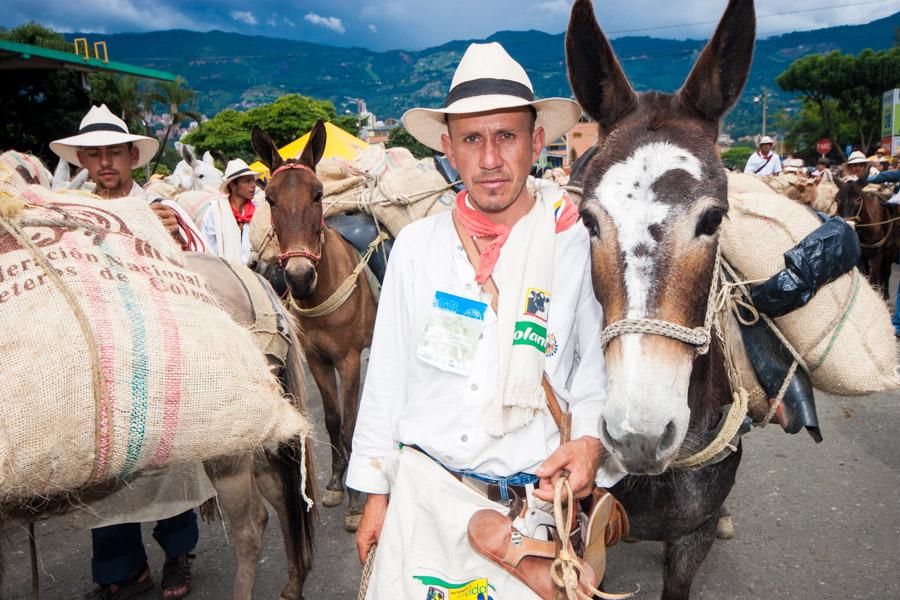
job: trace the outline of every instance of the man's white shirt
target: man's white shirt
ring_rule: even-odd
[[[763,176],[781,173],[782,169],[782,165],[781,160],[777,153],[771,151],[768,158],[763,156],[759,151],[755,151],[748,159],[744,171],[745,173],[754,174],[758,176]]]
[[[217,230],[214,214],[216,208],[216,204],[220,200],[217,198],[212,200],[208,203],[203,216],[200,229],[204,240],[211,253],[227,258],[234,261],[238,256],[229,256],[227,250],[220,252],[219,237],[224,234]],[[251,251],[250,232],[250,228],[249,224],[243,227],[235,222],[230,211],[221,218],[231,218],[240,231],[240,263],[245,266],[249,264]],[[255,197],[253,201],[256,204]]]
[[[532,473],[559,445],[558,430],[548,409],[540,413],[530,425],[498,438],[488,434],[486,423],[497,392],[498,357],[496,315],[489,308],[469,376],[452,374],[426,364],[415,355],[437,291],[487,302],[474,278],[474,274],[448,212],[406,225],[394,244],[381,294],[367,372],[354,436],[347,481],[348,487],[371,493],[389,493],[390,484],[382,468],[401,444],[416,445],[446,466],[503,478],[519,472]],[[556,235],[552,295],[547,330],[549,343],[545,371],[563,409],[573,412],[572,440],[585,435],[599,437],[599,415],[605,400],[605,371],[600,339],[603,312],[593,293],[590,271],[589,241],[585,228],[579,223]],[[503,287],[514,258],[500,253],[493,275],[499,289]],[[604,464],[597,475],[598,486],[611,486],[625,474]]]

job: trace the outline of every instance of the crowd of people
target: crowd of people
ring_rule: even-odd
[[[530,188],[526,180],[546,141],[560,137],[582,117],[575,101],[561,98],[536,100],[527,73],[498,43],[471,45],[459,63],[443,109],[413,108],[402,117],[407,130],[423,144],[447,156],[465,185],[452,212],[413,223],[396,241],[384,282],[347,480],[349,487],[369,494],[356,540],[361,561],[376,543],[384,547],[371,580],[370,597],[395,597],[395,582],[410,580],[412,564],[403,557],[443,560],[449,572],[479,558],[467,549],[465,524],[446,505],[455,504],[464,515],[486,500],[508,504],[513,496],[538,509],[553,501],[553,483],[564,473],[579,499],[618,482],[625,474],[602,465],[598,414],[604,400],[603,353],[599,345],[602,311],[592,289],[588,237],[570,197],[550,182]],[[219,195],[208,204],[199,227],[174,201],[149,197],[133,179],[131,170],[145,165],[160,148],[156,139],[129,133],[127,125],[102,105],[90,109],[76,135],[53,142],[50,148],[64,160],[87,169],[100,197],[143,199],[183,248],[201,249],[247,265],[250,257],[249,224],[255,212],[256,174],[240,158],[228,161]],[[99,600],[127,599],[153,586],[139,523],[124,522],[93,530],[93,578],[98,587],[84,597]],[[190,593],[192,553],[199,537],[195,510],[160,515],[153,536],[166,553],[162,579],[163,599],[179,599]],[[797,173],[820,179],[831,166],[824,157],[809,171],[793,157],[782,160],[773,149],[775,140],[763,135],[743,171],[758,176]],[[869,182],[900,182],[900,162],[880,150],[874,161],[857,151],[847,159],[845,179],[867,177]],[[527,593],[526,585],[486,560],[481,569],[512,598]],[[550,412],[533,410],[545,401],[563,404],[571,415],[571,440],[560,439],[560,427]],[[533,344],[510,336],[521,321],[536,331],[552,331],[553,339]],[[399,459],[399,477],[389,479],[380,465]],[[432,503],[419,500],[423,490],[441,490]],[[427,537],[409,523],[430,523]],[[486,411],[496,419],[487,425],[479,419]],[[548,314],[551,281],[554,311]],[[541,519],[522,527],[540,528]],[[497,373],[507,386],[496,386]]]

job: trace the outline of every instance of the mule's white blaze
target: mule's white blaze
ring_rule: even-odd
[[[618,242],[625,259],[624,281],[627,298],[626,319],[646,318],[654,264],[658,257],[656,250],[657,244],[650,232],[653,225],[661,225],[672,212],[672,206],[657,200],[653,184],[670,170],[683,170],[699,181],[703,174],[700,160],[684,148],[668,142],[654,142],[639,147],[625,160],[610,166],[593,193],[593,198],[611,218],[616,229]],[[673,417],[686,428],[686,396],[690,367],[685,378],[685,365],[657,365],[658,371],[646,363],[641,346],[642,334],[621,336],[622,351],[621,372],[611,375],[610,386],[617,388],[618,395],[611,392],[607,415],[614,418],[608,425],[623,432],[661,432]],[[647,380],[648,368],[657,373],[652,382]],[[616,407],[611,405],[620,401],[625,405]]]

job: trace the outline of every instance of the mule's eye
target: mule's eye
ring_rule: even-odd
[[[319,190],[314,197],[313,201],[316,203],[321,203],[323,198],[323,193]]]
[[[698,237],[702,235],[713,235],[718,229],[721,224],[724,214],[724,212],[719,208],[712,208],[704,213],[698,222],[695,234]]]
[[[271,195],[267,194],[265,196],[266,201],[268,202],[270,206],[274,208],[276,204],[273,197]]]
[[[599,225],[594,215],[587,211],[582,211],[581,216],[584,225],[587,229],[589,234],[592,238],[600,238],[600,230]]]

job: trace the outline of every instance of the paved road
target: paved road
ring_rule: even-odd
[[[831,600],[900,598],[900,434],[900,392],[846,400],[820,394],[817,401],[825,441],[817,446],[805,433],[790,437],[774,427],[754,431],[744,439],[744,458],[730,503],[738,531],[735,540],[717,541],[695,581],[693,598],[724,600]],[[88,533],[70,528],[63,519],[38,524],[37,530],[42,562],[41,583],[43,600],[73,599],[90,589],[90,539]],[[360,569],[354,553],[352,536],[343,531],[343,509],[322,509],[317,536],[317,560],[306,587],[309,600],[355,599]],[[654,543],[622,544],[611,551],[608,580],[610,591],[627,591],[640,584],[639,600],[660,597],[662,545]],[[221,522],[202,525],[192,598],[208,600],[229,598],[233,559],[226,527]],[[3,600],[23,600],[30,597],[30,577],[25,533],[15,530],[4,542],[8,578],[2,589]],[[280,539],[273,517],[266,533],[254,598],[276,599],[285,580]],[[311,390],[319,440],[317,447],[320,486],[324,488],[329,458],[318,393]],[[162,557],[145,528],[145,537],[158,580]],[[158,598],[158,590],[141,598]]]

